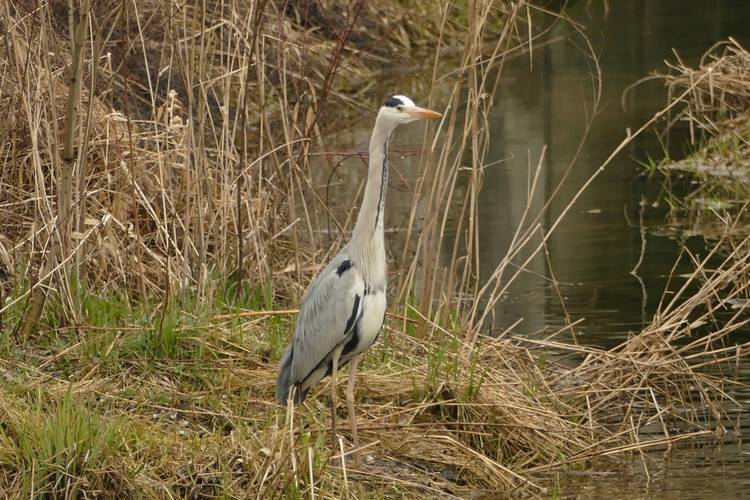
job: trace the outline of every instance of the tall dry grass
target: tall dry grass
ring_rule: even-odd
[[[750,78],[750,54],[736,39],[715,43],[701,58],[696,68],[679,59],[668,64],[669,73],[655,75],[667,86],[670,96],[680,94],[679,104],[669,118],[664,129],[664,135],[667,142],[675,128],[688,130],[691,151],[686,158],[670,159],[657,165],[665,180],[665,200],[669,205],[672,224],[686,231],[703,235],[713,240],[722,239],[724,230],[728,227],[740,238],[748,232],[747,206],[746,201],[750,192],[750,149],[747,142],[750,137],[750,94],[747,89]]]
[[[487,119],[506,58],[534,49],[537,16],[552,15],[525,2],[473,1],[459,5],[448,2],[374,3],[208,1],[180,3],[112,1],[41,4],[17,0],[2,5],[0,99],[6,118],[1,127],[0,258],[8,278],[3,305],[5,335],[1,347],[4,376],[0,463],[0,485],[19,495],[122,495],[199,497],[222,494],[231,497],[477,495],[537,494],[552,491],[555,475],[602,457],[643,450],[710,433],[721,420],[726,381],[706,377],[696,371],[707,363],[725,362],[743,354],[720,344],[743,322],[711,323],[717,290],[741,295],[726,279],[747,266],[740,248],[713,274],[701,262],[691,280],[703,280],[699,294],[665,305],[649,328],[613,351],[481,334],[491,323],[494,304],[564,219],[564,215],[612,157],[580,189],[551,227],[541,225],[550,200],[534,213],[533,196],[544,162],[530,169],[529,202],[508,253],[485,282],[479,276],[477,205],[492,132]],[[341,115],[371,113],[383,98],[371,81],[410,55],[430,54],[431,80],[419,102],[446,113],[442,124],[426,130],[403,245],[392,252],[391,314],[385,337],[365,363],[358,396],[365,466],[352,471],[346,455],[326,447],[328,411],[318,396],[288,415],[272,401],[275,363],[293,328],[293,307],[311,277],[345,240],[352,220],[336,220],[337,239],[317,231],[332,212],[312,181],[313,153],[326,151],[326,132],[342,124]],[[572,350],[580,361],[574,367],[555,361],[553,353]],[[671,105],[623,140],[613,155],[670,109]],[[448,226],[458,236],[448,256],[440,251]],[[659,423],[662,435],[643,440],[643,429]],[[594,70],[591,93],[597,105],[601,78]],[[700,326],[708,333],[689,341],[684,336]],[[232,310],[232,301],[255,310]]]
[[[279,298],[299,296],[315,267],[336,251],[349,227],[342,226],[339,240],[330,245],[316,234],[320,212],[328,209],[310,182],[310,151],[325,148],[326,122],[344,109],[359,113],[376,108],[382,95],[373,95],[370,84],[379,68],[390,68],[394,54],[406,54],[429,42],[434,48],[433,81],[449,79],[439,103],[430,94],[423,97],[429,104],[468,112],[449,114],[442,150],[424,157],[424,167],[416,185],[415,199],[426,199],[429,217],[417,232],[412,213],[405,249],[396,256],[397,266],[410,270],[397,282],[398,298],[417,293],[429,305],[436,289],[430,278],[440,256],[430,254],[445,227],[452,192],[463,154],[472,154],[470,197],[476,197],[487,140],[483,119],[506,52],[520,46],[516,18],[530,7],[499,2],[471,2],[467,9],[450,4],[416,3],[406,17],[400,6],[353,2],[341,11],[311,1],[291,7],[267,2],[216,2],[166,6],[156,2],[78,2],[69,14],[66,5],[17,1],[5,4],[4,105],[10,119],[2,140],[6,163],[2,234],[7,273],[26,268],[30,282],[28,308],[22,328],[25,337],[41,315],[45,297],[51,293],[73,325],[82,321],[77,289],[118,290],[135,302],[154,295],[166,297],[191,288],[205,296],[217,279],[254,287],[270,282]],[[438,71],[446,59],[461,69],[443,74]],[[421,257],[414,261],[406,247],[417,249]],[[474,82],[471,94],[461,95],[467,82]],[[446,48],[462,55],[445,59]]]

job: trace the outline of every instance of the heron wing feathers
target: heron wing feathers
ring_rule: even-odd
[[[345,264],[349,257],[343,250],[316,278],[311,284],[303,300],[297,322],[293,350],[290,383],[301,383],[326,360],[336,347],[346,342],[351,336],[356,319],[361,315],[364,290],[364,283],[355,267]]]

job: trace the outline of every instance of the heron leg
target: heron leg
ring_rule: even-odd
[[[348,383],[347,385],[346,396],[347,408],[349,415],[351,426],[353,445],[354,449],[353,456],[354,464],[359,465],[358,439],[354,401],[354,389],[356,377],[356,368],[360,355],[355,355],[351,360]]]
[[[331,397],[330,395],[331,413],[332,450],[334,453],[338,445],[337,441],[336,420],[336,408],[337,404],[336,395],[336,378],[338,367],[338,363],[341,351],[341,349],[336,349],[333,354],[332,359],[331,384]]]

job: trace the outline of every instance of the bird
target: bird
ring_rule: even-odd
[[[363,199],[350,240],[312,281],[302,299],[296,322],[294,338],[282,356],[277,370],[276,400],[285,407],[290,401],[299,406],[306,398],[310,390],[326,376],[331,376],[331,429],[334,446],[337,440],[336,425],[336,374],[345,364],[350,363],[349,377],[346,392],[346,400],[351,426],[355,462],[358,443],[354,405],[354,391],[356,367],[361,354],[374,344],[384,324],[386,308],[386,258],[384,234],[384,215],[389,165],[388,150],[393,132],[398,126],[422,119],[441,119],[441,113],[419,107],[407,96],[393,95],[379,108],[369,143],[369,158],[366,185]]]

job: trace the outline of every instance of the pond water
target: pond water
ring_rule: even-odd
[[[612,346],[650,321],[679,248],[663,231],[646,229],[644,258],[636,276],[629,274],[641,257],[642,241],[639,220],[639,200],[646,195],[652,202],[654,187],[637,174],[644,168],[637,162],[664,156],[656,134],[645,132],[614,160],[586,192],[553,235],[549,245],[551,266],[562,287],[566,308],[573,318],[586,318],[577,333],[588,337],[591,343]],[[665,105],[666,91],[659,81],[636,86],[622,101],[625,89],[654,70],[665,71],[664,59],[674,60],[673,48],[687,64],[694,64],[713,43],[732,35],[741,40],[750,40],[750,2],[734,1],[651,1],[609,2],[609,12],[605,14],[602,2],[578,2],[568,12],[576,20],[593,28],[585,30],[600,58],[603,81],[601,109],[577,162],[552,209],[548,221],[554,220],[571,196],[624,138],[626,127],[637,128]],[[543,145],[547,145],[545,188],[550,193],[578,148],[585,122],[583,96],[590,91],[590,65],[577,45],[563,42],[544,46],[535,53],[533,72],[528,70],[528,62],[519,58],[505,69],[497,97],[491,125],[495,139],[490,159],[512,158],[486,174],[480,216],[484,225],[480,244],[484,262],[489,266],[507,249],[516,218],[508,217],[508,205],[525,205],[527,157],[538,158]],[[537,332],[546,327],[562,325],[563,313],[555,291],[547,288],[545,281],[527,273],[504,303],[502,318],[524,318],[520,332]],[[550,278],[544,256],[540,255],[531,266],[536,274]],[[551,37],[563,37],[570,31],[564,25],[552,31]],[[671,144],[678,154],[685,144],[672,135]],[[645,225],[657,228],[661,221],[650,219]],[[700,250],[701,241],[688,241]]]
[[[649,322],[679,251],[679,244],[667,235],[653,210],[641,232],[638,201],[645,195],[652,201],[655,187],[639,176],[642,166],[637,162],[664,155],[655,133],[646,133],[633,142],[607,169],[584,194],[549,241],[550,264],[561,287],[565,308],[572,319],[585,318],[576,329],[579,342],[601,346],[613,346]],[[550,224],[578,188],[622,140],[627,127],[637,128],[665,105],[666,91],[658,81],[639,85],[622,100],[624,89],[655,70],[664,71],[664,59],[674,60],[673,48],[687,64],[696,64],[701,54],[716,42],[732,36],[746,46],[750,43],[750,3],[746,0],[617,0],[569,2],[568,14],[583,25],[600,59],[603,81],[601,109],[577,162],[544,223]],[[590,107],[591,69],[585,55],[570,38],[570,29],[562,24],[553,28],[549,36],[563,40],[534,49],[532,71],[527,57],[514,59],[504,69],[490,122],[493,138],[489,160],[505,160],[486,172],[480,203],[480,254],[486,276],[505,253],[526,200],[529,158],[535,163],[546,144],[541,200],[548,198],[579,146],[585,123],[584,101]],[[609,495],[709,498],[723,493],[728,498],[743,496],[750,485],[750,447],[733,441],[720,447],[697,444],[676,449],[668,455],[651,453],[626,462],[616,475],[603,474],[575,481],[571,493],[594,497]],[[537,257],[513,287],[507,299],[498,305],[498,329],[524,318],[513,333],[530,336],[565,325],[565,315],[556,291],[549,286],[550,274],[544,255]],[[366,145],[370,125],[369,121],[338,135],[339,145]],[[388,204],[391,215],[411,200],[400,196],[392,181]],[[750,382],[750,365],[744,363],[739,370],[744,381]],[[686,243],[700,253],[703,242],[695,238]],[[671,139],[675,153],[684,148],[684,141]],[[641,257],[642,248],[646,248],[636,277],[630,272]],[[750,403],[750,392],[736,394],[744,403]],[[418,141],[421,136],[406,134],[402,142]],[[400,175],[409,176],[409,165],[402,165]]]

